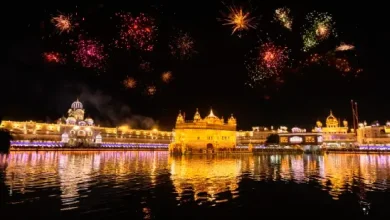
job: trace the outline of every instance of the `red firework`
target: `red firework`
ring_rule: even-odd
[[[155,25],[154,19],[142,13],[138,16],[134,17],[129,13],[122,14],[122,13],[115,14],[120,17],[122,21],[120,27],[119,39],[114,41],[117,47],[122,48],[129,49],[131,44],[132,43],[140,49],[147,51],[152,51],[154,48],[154,42],[157,32],[157,28]]]
[[[45,61],[49,63],[58,63],[62,64],[65,63],[65,60],[61,54],[57,52],[45,52],[43,55]]]
[[[76,62],[80,63],[83,67],[88,68],[95,68],[99,70],[103,69],[105,61],[105,60],[107,56],[104,52],[104,45],[99,42],[95,40],[90,40],[78,39],[80,40],[75,43],[76,44],[76,48],[72,53]]]

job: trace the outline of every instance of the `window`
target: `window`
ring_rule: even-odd
[[[197,137],[197,140],[200,140],[200,137]]]

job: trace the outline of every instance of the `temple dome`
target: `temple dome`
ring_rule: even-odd
[[[176,123],[184,123],[184,118],[181,113],[181,111],[179,111],[179,113],[177,117]]]
[[[330,111],[330,115],[327,117],[326,122],[326,126],[329,127],[338,127],[339,124],[337,118],[333,115],[332,111]]]
[[[320,128],[322,127],[322,122],[318,120],[317,119],[316,126]]]
[[[198,110],[198,109],[197,107],[196,112],[194,116],[194,120],[195,122],[198,121],[202,120],[202,119]]]
[[[213,112],[211,108],[210,113],[205,119],[218,119],[219,121],[219,118],[213,114]]]
[[[343,125],[344,127],[348,127],[348,121],[347,120],[343,120]]]
[[[210,110],[210,114],[203,120],[210,124],[221,124],[221,120],[216,116],[213,113],[212,109]]]
[[[232,113],[231,116],[228,120],[228,124],[236,124],[236,120],[233,115]]]
[[[71,108],[74,109],[83,109],[83,104],[77,99],[76,101],[72,103]]]
[[[73,117],[71,116],[66,119],[67,124],[75,124],[76,123],[76,119]]]
[[[94,122],[92,118],[88,117],[85,119],[85,122],[87,122],[87,124],[91,126],[91,124],[92,126]]]

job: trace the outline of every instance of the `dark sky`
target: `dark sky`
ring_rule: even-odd
[[[220,1],[177,1],[181,3],[145,3],[141,7],[138,2],[127,1],[122,4],[77,5],[78,15],[84,16],[87,22],[83,23],[82,29],[90,35],[108,45],[117,34],[116,24],[111,17],[120,10],[135,13],[143,12],[155,17],[159,28],[159,34],[155,52],[145,53],[131,50],[130,52],[113,49],[106,51],[110,54],[107,71],[98,75],[94,70],[83,68],[71,61],[64,65],[56,65],[43,63],[42,52],[57,51],[69,54],[70,47],[61,42],[67,42],[71,37],[64,34],[59,36],[52,32],[50,17],[60,11],[66,13],[75,13],[76,5],[66,5],[64,1],[43,5],[35,4],[10,7],[3,20],[3,42],[6,53],[5,61],[1,66],[2,79],[1,88],[2,101],[1,114],[4,119],[23,120],[31,119],[44,121],[53,120],[64,115],[72,102],[78,97],[85,103],[87,114],[104,124],[118,124],[129,119],[138,121],[137,126],[145,126],[144,120],[151,118],[163,129],[171,129],[179,110],[186,112],[187,118],[191,119],[197,107],[204,117],[211,107],[217,115],[227,117],[232,113],[238,118],[239,129],[248,129],[255,125],[278,125],[312,127],[317,119],[324,120],[331,108],[336,116],[351,121],[350,99],[358,101],[360,119],[369,122],[375,120],[386,121],[390,111],[387,75],[389,40],[386,7],[372,6],[356,2],[352,5],[325,1],[311,1],[314,3],[287,3],[280,1],[252,1],[253,15],[259,18],[257,29],[248,32],[240,38],[231,34],[230,27],[221,25],[217,19],[226,8]],[[258,38],[282,36],[284,45],[288,46],[294,51],[289,56],[297,62],[302,56],[299,49],[302,45],[300,34],[305,15],[313,10],[332,13],[339,36],[320,45],[321,49],[332,50],[342,41],[356,45],[355,64],[365,70],[357,77],[341,77],[340,73],[333,68],[316,66],[304,69],[286,70],[284,84],[279,86],[278,92],[274,89],[252,89],[246,86],[247,74],[244,64],[245,58],[249,51],[258,45]],[[133,75],[132,68],[141,57],[151,62],[155,70],[147,79],[157,85],[157,94],[151,97],[144,94],[142,87],[132,90],[125,90],[120,82],[127,75]],[[190,60],[180,61],[170,56],[167,45],[172,36],[176,35],[178,29],[187,32],[195,39],[195,48],[197,52]],[[274,10],[282,5],[290,8],[295,19],[292,33],[271,22]],[[160,72],[171,69],[174,79],[168,86],[158,82]],[[241,3],[235,0],[234,4],[247,6],[248,2]],[[50,33],[53,37],[47,38]]]

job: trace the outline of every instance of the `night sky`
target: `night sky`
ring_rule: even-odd
[[[2,81],[0,89],[2,98],[1,116],[5,119],[51,121],[65,115],[72,102],[78,97],[84,104],[87,114],[103,125],[116,125],[129,122],[133,127],[148,127],[156,123],[160,129],[172,129],[179,110],[185,111],[187,119],[192,119],[195,109],[199,108],[202,116],[207,115],[211,107],[216,115],[227,118],[232,112],[238,120],[238,129],[249,129],[254,125],[276,126],[285,125],[312,128],[318,118],[324,121],[331,109],[336,116],[351,121],[350,99],[358,101],[360,120],[385,122],[389,117],[390,107],[387,86],[389,39],[386,7],[372,6],[356,2],[352,5],[322,1],[311,1],[314,3],[287,3],[280,1],[251,1],[252,15],[258,19],[257,29],[244,32],[242,38],[231,34],[231,27],[222,25],[217,19],[226,8],[220,1],[181,1],[155,4],[145,1],[127,1],[121,4],[76,5],[68,5],[63,2],[54,2],[43,4],[24,4],[22,8],[14,3],[4,15],[9,15],[3,23],[3,42],[6,53],[5,62],[1,64]],[[302,45],[301,33],[305,15],[314,10],[332,14],[339,37],[322,42],[318,50],[332,50],[343,41],[356,47],[354,61],[363,71],[356,77],[343,77],[336,69],[319,65],[303,68],[294,68],[286,71],[283,84],[276,89],[276,85],[268,85],[270,89],[250,88],[246,84],[248,77],[244,62],[249,51],[258,45],[258,39],[271,38],[277,43],[282,42],[293,51],[290,56],[296,64],[304,52],[298,50]],[[107,71],[99,73],[93,69],[84,68],[71,60],[70,46],[65,43],[76,33],[57,35],[49,19],[59,11],[65,13],[76,13],[86,19],[79,27],[92,37],[101,41],[108,49]],[[113,38],[117,37],[118,29],[113,15],[120,11],[136,13],[143,12],[155,18],[158,26],[158,35],[153,52],[141,52],[134,50],[109,49]],[[144,77],[142,82],[155,84],[158,92],[153,96],[146,95],[141,85],[135,89],[125,89],[121,83],[124,78],[136,74],[135,67],[141,58],[152,63],[154,70]],[[168,45],[171,39],[179,30],[187,32],[194,38],[196,53],[188,60],[178,60],[170,55]],[[289,32],[272,21],[275,9],[284,6],[290,8],[294,18],[293,31]],[[45,63],[42,54],[48,51],[66,53],[70,61],[63,65]],[[173,79],[169,84],[159,83],[161,71],[172,71]],[[249,6],[248,2],[234,1],[235,6]],[[276,40],[276,36],[282,36],[283,40]]]

